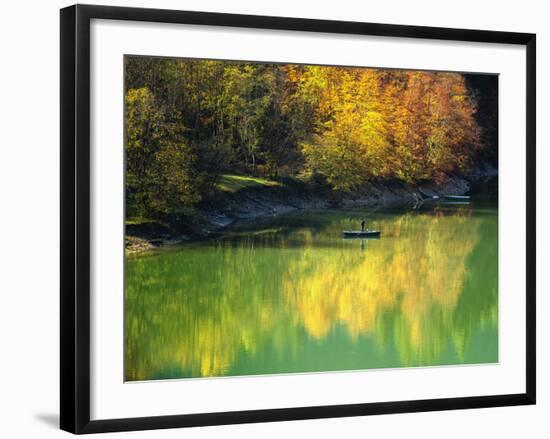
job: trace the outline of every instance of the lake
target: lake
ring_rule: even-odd
[[[416,210],[375,213],[356,210],[311,211],[277,216],[230,228],[214,238],[127,258],[125,300],[125,377],[126,381],[200,377],[229,376],[488,363],[498,362],[498,219],[496,207],[484,204],[428,203]],[[359,229],[362,218],[370,229],[381,230],[381,239],[342,239],[342,230]]]

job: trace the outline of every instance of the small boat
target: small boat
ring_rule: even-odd
[[[421,189],[418,189],[418,191],[421,197],[422,201],[427,201],[436,200],[440,198],[439,195],[433,194],[431,195]]]
[[[445,199],[452,200],[458,200],[462,201],[469,200],[470,198],[470,196],[458,195],[445,195]]]
[[[360,230],[356,231],[343,231],[343,236],[346,238],[379,238],[381,233],[380,231],[372,230],[367,230],[363,231]]]

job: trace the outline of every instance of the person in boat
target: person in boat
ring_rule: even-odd
[[[364,232],[365,230],[365,224],[366,226],[365,220],[362,220],[361,225],[361,231]]]

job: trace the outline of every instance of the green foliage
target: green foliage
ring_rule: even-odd
[[[191,205],[199,200],[199,194],[193,180],[193,155],[185,140],[178,132],[177,127],[167,122],[162,110],[157,104],[149,88],[129,89],[126,95],[126,182],[127,206],[129,216],[151,216],[156,217],[169,214]]]

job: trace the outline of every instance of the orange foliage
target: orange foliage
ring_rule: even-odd
[[[317,96],[317,133],[312,140],[303,144],[302,149],[307,159],[311,172],[323,174],[336,189],[352,189],[365,181],[375,178],[397,178],[409,182],[425,179],[442,180],[447,173],[467,167],[474,152],[480,145],[480,130],[474,118],[476,107],[475,100],[471,97],[462,74],[409,71],[389,71],[370,69],[308,66],[299,79],[302,89]]]

